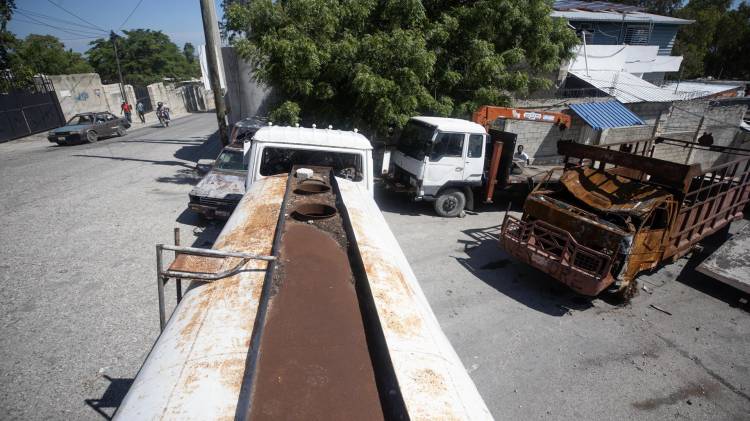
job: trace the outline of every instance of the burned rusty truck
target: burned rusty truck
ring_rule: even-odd
[[[750,193],[750,154],[719,147],[703,147],[696,144],[669,139],[658,138],[654,140],[609,145],[601,147],[565,142],[558,142],[558,153],[564,157],[564,169],[559,183],[550,188],[541,182],[527,198],[521,219],[507,215],[502,226],[500,242],[503,249],[516,258],[543,271],[581,294],[595,296],[607,289],[627,298],[634,292],[635,279],[640,272],[654,268],[662,262],[684,256],[702,239],[728,227],[733,220],[741,218]],[[715,165],[705,170],[700,164],[681,164],[652,157],[658,148],[676,145],[701,151],[702,156],[716,154]]]

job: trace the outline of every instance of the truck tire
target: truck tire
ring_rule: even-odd
[[[434,203],[434,207],[437,214],[442,217],[458,217],[464,210],[466,203],[466,199],[464,194],[460,189],[453,188],[442,191]]]

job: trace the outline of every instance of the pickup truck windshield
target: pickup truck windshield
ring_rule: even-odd
[[[436,129],[431,125],[415,120],[410,120],[403,129],[398,142],[397,149],[401,152],[409,156],[418,160],[423,160],[426,154],[430,149],[430,145]]]
[[[235,171],[243,171],[247,170],[247,165],[243,161],[243,151],[225,150],[218,156],[215,162],[214,168],[222,170]]]
[[[262,159],[260,167],[260,175],[266,176],[285,173],[289,173],[294,165],[326,166],[332,168],[336,176],[355,181],[361,181],[363,178],[362,155],[354,153],[345,153],[325,151],[270,147],[265,147],[262,153]]]

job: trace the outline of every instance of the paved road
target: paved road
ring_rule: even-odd
[[[188,191],[196,180],[192,168],[197,159],[216,156],[218,149],[216,139],[204,146],[204,141],[217,130],[213,114],[200,114],[174,120],[170,128],[149,127],[133,131],[124,137],[103,140],[95,144],[62,147],[40,140],[0,144],[0,240],[0,278],[1,282],[0,345],[0,419],[102,419],[94,409],[110,414],[128,387],[158,333],[154,247],[157,242],[172,242],[174,226],[182,226],[185,240],[192,242],[195,219],[185,211]]]
[[[743,296],[692,271],[695,262],[679,261],[641,279],[651,293],[643,291],[627,306],[617,306],[598,299],[588,300],[571,294],[540,273],[515,262],[497,248],[494,238],[503,213],[495,208],[461,219],[437,219],[428,205],[408,203],[399,196],[378,195],[378,201],[409,260],[439,320],[496,419],[737,419],[750,419],[750,318],[747,305],[738,305]],[[196,180],[191,169],[197,159],[217,155],[216,139],[203,143],[217,129],[213,115],[203,114],[176,120],[170,129],[148,128],[99,143],[60,148],[38,140],[0,144],[0,208],[0,270],[2,310],[0,317],[0,413],[2,419],[101,419],[117,407],[158,333],[154,264],[154,243],[171,241],[173,226],[182,226],[184,243],[208,246],[220,227],[204,226],[185,209],[187,193]],[[651,303],[670,312],[671,316],[651,308]]]

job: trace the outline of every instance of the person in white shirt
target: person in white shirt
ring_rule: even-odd
[[[523,166],[528,165],[529,163],[529,156],[523,151],[524,149],[523,145],[518,145],[517,151],[513,156],[513,161],[517,164]]]

